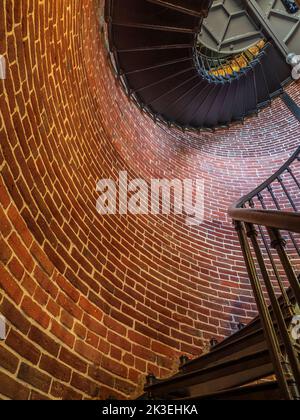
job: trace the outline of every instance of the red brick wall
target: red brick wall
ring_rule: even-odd
[[[97,2],[86,0],[19,1],[5,0],[0,3],[0,54],[4,55],[8,64],[7,80],[0,82],[0,170],[0,230],[0,311],[8,320],[8,335],[6,341],[0,344],[0,397],[13,399],[129,397],[133,395],[141,379],[150,371],[161,377],[169,374],[180,354],[200,355],[209,338],[229,335],[238,323],[254,316],[255,310],[235,233],[227,216],[228,205],[257,185],[275,170],[299,144],[297,123],[278,100],[268,109],[245,124],[211,134],[191,135],[168,131],[157,126],[128,102],[111,70],[98,22]],[[101,178],[116,177],[120,170],[128,170],[133,177],[200,177],[206,180],[206,221],[201,227],[188,228],[180,217],[100,217],[96,211],[96,182]],[[299,90],[293,86],[288,90],[299,103]]]

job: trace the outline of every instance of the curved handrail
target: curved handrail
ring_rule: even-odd
[[[282,167],[272,175],[264,182],[259,186],[251,192],[240,199],[230,211],[234,208],[237,209],[241,208],[248,202],[264,190],[287,170],[292,163],[299,157],[300,157],[300,146],[299,146],[289,159],[288,159]]]
[[[282,167],[263,183],[249,194],[245,196],[229,209],[229,214],[235,223],[247,271],[259,312],[275,373],[284,399],[299,399],[300,393],[300,370],[299,359],[295,349],[293,337],[286,322],[285,313],[279,305],[277,291],[279,291],[292,317],[296,313],[285,289],[288,282],[297,302],[300,306],[300,290],[298,268],[300,255],[299,240],[295,235],[300,233],[300,212],[285,184],[283,177],[284,173],[288,172],[298,187],[297,193],[299,194],[300,184],[291,166],[296,160],[300,161],[300,146],[294,153]],[[290,212],[281,210],[281,205],[271,184],[277,181],[281,185],[284,195],[294,210]],[[278,210],[268,210],[262,191],[268,191]],[[275,315],[275,324],[270,315],[269,302]],[[261,204],[262,208],[255,208],[255,197]],[[292,377],[294,387],[290,387],[289,381]],[[283,231],[287,232],[287,239],[282,235]],[[280,344],[280,338],[284,341],[283,348]],[[288,246],[288,236],[291,241]],[[276,322],[279,334],[275,326]]]
[[[229,215],[236,221],[258,225],[263,226],[270,228],[297,233],[300,233],[300,213],[295,213],[272,210],[267,210],[249,209],[232,207],[229,211]]]
[[[300,157],[300,145],[293,154],[278,171],[277,171],[264,182],[250,193],[241,198],[236,204],[230,207],[229,212],[229,216],[235,221],[249,223],[292,232],[296,233],[300,233],[300,213],[296,212],[290,212],[275,210],[245,208],[244,206],[266,189],[284,173],[288,170],[291,164]]]

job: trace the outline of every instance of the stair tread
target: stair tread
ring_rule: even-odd
[[[246,396],[253,393],[257,394],[261,394],[261,399],[264,399],[265,393],[267,391],[278,391],[273,395],[276,400],[279,398],[279,393],[280,389],[277,381],[268,381],[263,383],[259,384],[248,385],[240,387],[231,388],[227,390],[209,394],[204,395],[200,395],[196,397],[185,399],[189,401],[198,400],[207,400],[222,399],[226,400],[234,398],[235,399],[241,396],[245,397]],[[270,396],[267,397],[270,399]]]
[[[125,8],[124,5],[124,0],[114,0],[113,3],[112,15],[113,23],[124,24],[144,24],[187,29],[192,30],[199,24],[199,17],[183,14],[177,10],[167,9],[162,5],[139,0],[127,0]]]
[[[154,394],[164,393],[172,396],[176,389],[185,389],[192,395],[197,391],[210,389],[218,391],[221,389],[227,389],[228,384],[239,386],[244,385],[249,382],[263,378],[274,373],[268,348],[264,338],[263,330],[261,326],[259,316],[243,329],[215,347],[208,353],[196,359],[189,361],[182,366],[179,373],[165,380],[158,380],[154,384],[145,387],[145,390],[150,391]],[[295,301],[291,288],[286,292],[294,305]],[[288,310],[286,317],[286,322],[289,323],[292,316]],[[284,301],[281,296],[279,299],[280,306],[284,309]],[[295,350],[299,352],[299,348]],[[270,306],[270,313],[272,313]]]
[[[208,2],[206,1],[192,0],[147,0],[152,3],[159,4],[170,9],[175,9],[180,11],[183,13],[191,14],[195,16],[203,16],[203,10],[207,10],[208,8]],[[206,4],[207,9],[204,9],[204,8]]]
[[[201,392],[219,391],[238,386],[246,385],[247,383],[255,381],[271,375],[274,373],[268,349],[257,353],[225,362],[222,361],[210,367],[184,374],[178,374],[166,380],[158,381],[153,385],[145,387],[145,391],[150,392],[154,396],[158,395],[170,398],[176,397],[177,390],[186,391],[186,396],[192,396]]]
[[[184,380],[187,378],[198,377],[202,374],[207,373],[224,368],[234,366],[236,362],[243,363],[247,361],[253,361],[253,357],[265,356],[269,354],[269,350],[267,349],[261,351],[257,351],[252,354],[247,355],[240,358],[234,358],[230,360],[226,361],[222,360],[208,367],[204,367],[198,370],[194,370],[186,373],[184,371],[177,374],[167,379],[162,380],[158,380],[154,385],[146,386],[145,389],[148,390],[152,390],[157,387],[169,383],[180,380]]]
[[[230,85],[229,83],[225,83],[220,87],[219,92],[214,105],[209,111],[206,117],[206,126],[210,127],[214,127],[218,125],[221,111],[224,106]]]

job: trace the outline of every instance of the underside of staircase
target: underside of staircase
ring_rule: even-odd
[[[160,381],[150,375],[142,399],[159,400],[252,400],[277,400],[284,399],[277,381],[275,379],[275,373],[259,316],[249,324],[233,335],[222,342],[212,347],[210,352],[196,359],[182,363],[179,373],[168,379]],[[284,307],[284,303],[279,299],[280,306],[285,314],[286,325],[289,329],[292,320],[290,310]],[[296,311],[296,303],[290,289],[288,293],[294,309]],[[296,344],[298,359],[300,354],[300,345]],[[270,310],[274,320],[271,307]]]
[[[212,129],[229,125],[234,122],[243,121],[247,116],[255,114],[262,108],[268,105],[273,98],[281,94],[285,85],[290,79],[291,70],[281,53],[268,37],[263,48],[245,67],[225,77],[215,77],[210,71],[203,71],[195,48],[203,20],[208,14],[212,0],[126,0],[126,8],[123,0],[106,0],[106,13],[109,44],[116,70],[129,96],[146,112],[156,120],[185,129],[197,130],[202,129]]]

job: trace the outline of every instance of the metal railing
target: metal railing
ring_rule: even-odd
[[[299,275],[300,269],[300,146],[289,160],[280,169],[258,188],[243,198],[229,210],[229,214],[232,218],[237,230],[247,269],[265,334],[275,372],[284,398],[288,400],[295,399],[300,399],[300,378],[299,351],[297,339],[291,334],[292,320],[299,313],[300,297]],[[291,294],[287,292],[289,286]],[[296,303],[292,302],[291,295]],[[283,305],[279,304],[281,299]]]
[[[198,42],[194,51],[194,56],[197,69],[200,74],[209,81],[217,83],[223,83],[237,78],[244,74],[248,70],[250,69],[255,60],[259,59],[259,56],[264,53],[264,50],[267,44],[265,40],[262,39],[261,41],[245,50],[241,53],[237,54],[226,55],[212,51]]]

